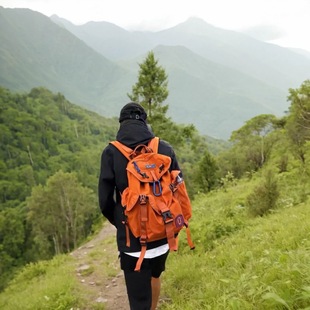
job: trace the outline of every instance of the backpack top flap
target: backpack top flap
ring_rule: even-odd
[[[147,146],[142,144],[138,145],[134,150],[130,148],[118,141],[112,141],[109,143],[113,145],[129,160],[130,160],[138,155],[142,152],[152,152],[157,153],[158,151],[159,139],[158,137],[154,137],[154,138],[150,140]]]
[[[140,182],[144,182],[148,183],[155,182],[161,179],[162,176],[169,170],[171,162],[171,158],[168,156],[156,153],[142,153],[136,157],[131,160],[130,161],[127,166],[127,171],[135,176]]]
[[[170,157],[162,154],[158,154],[159,137],[155,137],[146,145],[138,145],[134,150],[124,145],[118,141],[113,141],[109,143],[113,144],[129,161],[127,167],[127,171],[133,175],[141,182],[145,182],[149,183],[158,181],[170,168],[171,161]]]

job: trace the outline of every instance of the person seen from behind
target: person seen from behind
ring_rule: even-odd
[[[132,233],[129,233],[130,241],[130,246],[126,245],[126,228],[124,224],[124,209],[121,203],[121,195],[128,186],[128,182],[126,169],[128,160],[115,146],[109,143],[102,151],[100,173],[98,186],[99,204],[102,213],[117,230],[116,235],[117,245],[120,258],[120,266],[123,271],[126,285],[128,298],[131,310],[155,310],[157,306],[160,294],[161,283],[160,276],[165,269],[166,261],[169,252],[169,248],[167,238],[147,243],[147,249],[139,272],[134,270],[141,253],[141,246],[139,238],[134,237]],[[135,149],[139,144],[147,145],[154,136],[147,123],[147,114],[141,105],[137,103],[130,102],[121,109],[119,119],[120,126],[115,139],[131,149]],[[171,164],[169,170],[180,170],[174,150],[168,142],[159,139],[158,153],[171,157]]]

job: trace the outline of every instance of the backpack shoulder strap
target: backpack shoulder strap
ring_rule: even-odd
[[[130,155],[133,151],[132,149],[126,146],[118,141],[114,140],[116,141],[111,141],[110,144],[114,145],[128,160],[132,159],[130,157]]]
[[[159,137],[154,137],[153,139],[149,141],[148,147],[150,147],[153,151],[154,153],[158,153],[159,139]]]

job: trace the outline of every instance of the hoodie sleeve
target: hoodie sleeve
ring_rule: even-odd
[[[170,170],[180,170],[180,169],[175,153],[173,149],[171,149],[171,154],[170,156],[172,161],[171,162]]]
[[[115,188],[115,180],[113,168],[113,158],[110,148],[106,147],[103,152],[101,158],[100,175],[99,177],[98,188],[99,206],[103,216],[107,218],[111,224],[115,225],[114,216],[114,210],[116,202],[114,198]]]
[[[180,169],[176,155],[173,148],[172,147],[169,143],[163,140],[160,140],[159,149],[158,148],[159,153],[164,154],[170,157],[171,159],[170,171],[175,170],[180,170]]]

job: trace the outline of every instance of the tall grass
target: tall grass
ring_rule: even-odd
[[[259,310],[276,309],[310,309],[310,204],[302,204],[279,210],[270,215],[253,219],[247,218],[242,206],[243,200],[251,189],[247,189],[241,184],[224,193],[213,194],[199,201],[197,211],[199,219],[193,219],[193,239],[198,239],[198,248],[193,252],[187,252],[183,249],[178,253],[174,253],[168,258],[167,270],[163,276],[163,294],[173,301],[162,305],[161,309],[238,309],[242,310],[251,309]],[[210,230],[214,229],[214,222],[221,223],[223,233],[218,235],[210,234]],[[244,195],[238,196],[240,190],[244,191]],[[226,227],[233,227],[228,233]],[[201,205],[206,205],[205,209],[201,210]],[[208,246],[207,242],[212,243],[212,247]],[[200,225],[203,220],[205,225]]]
[[[0,309],[11,310],[53,310],[65,310],[74,308],[78,308],[83,301],[79,294],[75,294],[76,286],[76,282],[70,262],[70,257],[65,255],[55,257],[52,261],[43,261],[26,266],[18,275],[5,291],[5,292],[0,295]]]
[[[57,256],[49,261],[41,261],[36,263],[32,263],[24,267],[4,291],[0,293],[0,310],[7,310],[100,310],[105,309],[105,303],[97,302],[98,292],[96,289],[92,289],[92,285],[85,285],[85,280],[95,274],[95,281],[94,285],[101,287],[108,279],[115,276],[118,271],[118,261],[115,249],[115,236],[109,236],[102,240],[98,239],[93,246],[80,250],[80,257],[76,257],[71,255],[63,255]],[[78,271],[80,265],[88,265],[87,269]]]
[[[197,248],[192,252],[187,246],[185,234],[182,230],[179,239],[179,251],[169,256],[166,270],[163,275],[163,284],[162,297],[166,297],[160,307],[161,310],[196,310],[205,309],[218,310],[222,309],[243,310],[301,310],[310,309],[310,223],[309,180],[305,178],[298,182],[298,174],[288,173],[278,174],[279,196],[277,206],[263,217],[249,217],[247,198],[261,182],[261,175],[255,173],[250,180],[242,180],[222,190],[214,191],[206,195],[199,196],[193,203],[193,217],[190,224],[192,236]],[[76,277],[76,261],[70,256],[59,256],[48,262],[40,262],[26,266],[0,296],[0,309],[9,310],[32,310],[103,309],[105,305],[94,302],[95,297],[83,287]],[[105,279],[115,276],[116,272],[113,258],[115,254],[111,249],[115,246],[113,237],[102,241],[90,251],[85,261],[100,278]]]

